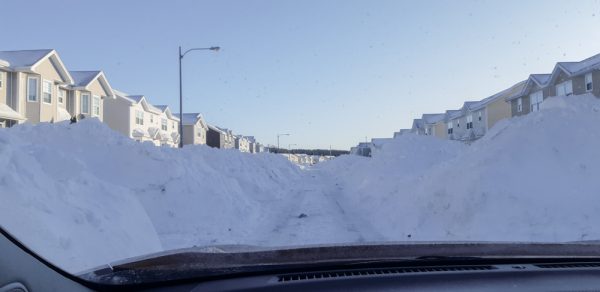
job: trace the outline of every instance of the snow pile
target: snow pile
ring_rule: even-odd
[[[252,240],[253,233],[264,221],[263,202],[280,201],[290,180],[298,178],[299,170],[284,159],[276,155],[257,155],[243,154],[234,150],[222,151],[205,147],[187,147],[182,150],[137,143],[112,131],[102,123],[89,119],[73,125],[67,123],[31,125],[22,125],[0,131],[0,224],[34,250],[70,271],[78,271],[125,258],[168,249],[210,244],[241,243]]]
[[[591,95],[550,98],[543,103],[541,111],[505,121],[490,131],[485,137],[468,147],[457,147],[456,142],[439,140],[429,137],[401,136],[397,142],[388,144],[382,155],[371,160],[347,157],[324,164],[323,169],[344,185],[342,201],[359,216],[370,222],[383,240],[461,240],[520,241],[568,241],[600,239],[600,228],[596,227],[600,219],[600,102]]]
[[[540,111],[501,122],[484,137],[471,145],[424,136],[404,135],[385,144],[370,158],[347,155],[302,170],[283,156],[265,153],[255,154],[198,146],[175,149],[137,143],[114,132],[100,122],[89,119],[73,125],[66,123],[17,126],[0,130],[0,224],[41,255],[69,271],[76,272],[117,260],[158,251],[196,246],[231,244],[272,246],[358,242],[419,240],[564,241],[600,239],[600,187],[600,101],[589,95],[547,99]]]

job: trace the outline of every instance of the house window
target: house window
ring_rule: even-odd
[[[59,89],[58,92],[58,102],[61,104],[65,103],[64,102],[64,98],[66,94],[66,91],[61,89]]]
[[[472,129],[473,127],[473,119],[472,114],[469,114],[467,117],[467,129]]]
[[[458,129],[459,127],[460,129],[460,120],[457,120],[456,124]]]
[[[563,82],[555,86],[556,92],[556,96],[568,96],[573,95],[572,82],[573,81],[569,80],[564,82]]]
[[[161,129],[165,131],[166,131],[168,127],[167,124],[167,120],[165,119],[161,119]]]
[[[52,103],[52,90],[53,84],[51,81],[45,80],[43,82],[43,102],[46,103]]]
[[[172,128],[174,131],[176,124],[174,121],[172,124]]]
[[[453,132],[453,122],[451,121],[447,123],[448,133],[448,134],[452,134]]]
[[[92,114],[96,116],[99,116],[100,114],[100,97],[94,95],[92,99]]]
[[[29,77],[28,80],[27,92],[28,100],[33,102],[38,101],[38,78],[33,77]]]
[[[154,115],[152,114],[150,114],[150,122],[151,124],[154,123]]]
[[[585,83],[586,91],[588,92],[593,90],[593,86],[592,73],[589,73],[585,75]]]
[[[85,93],[82,93],[81,96],[81,113],[84,114],[89,114],[90,99],[90,95]]]
[[[480,110],[478,113],[478,121],[482,121],[482,113]]]
[[[543,101],[543,94],[541,90],[530,95],[530,111],[534,112],[535,111],[539,111],[539,107],[540,105]]]
[[[135,117],[135,123],[138,125],[144,125],[144,112],[142,111],[136,110]]]
[[[522,98],[518,98],[517,101],[517,112],[522,112]]]

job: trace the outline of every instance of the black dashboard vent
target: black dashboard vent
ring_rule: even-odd
[[[600,263],[598,262],[592,262],[588,263],[567,263],[547,264],[539,264],[535,265],[536,267],[543,268],[553,269],[564,268],[600,268]]]
[[[486,265],[484,266],[458,266],[436,267],[395,268],[369,269],[341,270],[317,272],[290,274],[281,275],[277,278],[279,282],[299,281],[307,280],[336,278],[345,277],[369,276],[374,275],[391,275],[395,274],[418,273],[443,272],[466,271],[480,271],[497,269],[495,267]]]

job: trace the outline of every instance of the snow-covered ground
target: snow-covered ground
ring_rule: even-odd
[[[355,156],[344,156],[302,170],[282,156],[273,154],[250,154],[199,146],[172,149],[134,142],[116,133],[97,121],[88,120],[72,125],[66,123],[19,126],[0,130],[0,224],[40,254],[70,271],[75,272],[112,261],[162,250],[204,245],[237,244],[272,246],[377,241],[432,240],[566,241],[600,239],[600,228],[595,227],[600,218],[600,101],[589,95],[564,98],[551,98],[545,101],[540,112],[502,122],[483,138],[469,146],[456,142],[421,136],[403,136],[388,144],[371,159]]]

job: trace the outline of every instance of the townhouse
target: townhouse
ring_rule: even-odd
[[[411,131],[410,132],[417,135],[424,135],[424,124],[422,119],[414,119],[411,127]]]
[[[235,148],[237,149],[241,152],[250,152],[250,150],[249,141],[244,136],[240,135],[236,135],[234,136],[234,140]]]
[[[600,96],[600,58],[599,54],[578,62],[557,62],[551,74],[531,74],[521,92],[505,99],[511,105],[511,116],[518,116],[527,114],[531,112],[539,110],[539,106],[546,98],[554,96],[563,96],[578,95],[586,93],[590,93],[599,98]]]
[[[505,101],[509,104],[512,117],[524,115],[530,112],[539,110],[539,105],[548,97],[555,93],[551,91],[551,87],[547,86],[548,82],[550,79],[551,74],[531,74],[526,81],[524,85],[519,92],[505,98]]]
[[[424,135],[430,135],[435,137],[444,139],[447,138],[447,132],[444,120],[446,115],[442,113],[436,114],[422,114],[421,120],[423,121]]]
[[[26,120],[32,123],[47,122],[55,122],[71,119],[66,109],[64,91],[73,83],[73,79],[55,50],[42,50],[0,51],[0,77],[1,81],[0,98],[3,113],[1,118],[3,126],[11,126]]]
[[[183,126],[183,145],[202,145],[207,144],[207,138],[208,126],[203,117],[200,113],[185,113],[181,116],[183,118],[181,122]],[[175,116],[179,116],[179,114],[175,114]]]
[[[80,119],[91,117],[97,118],[102,122],[104,118],[104,102],[107,98],[116,99],[114,92],[105,75],[102,71],[69,71],[73,79],[73,84],[67,88],[59,90],[58,95],[59,104],[62,104],[66,97],[66,109],[70,116]]]
[[[179,134],[178,129],[179,123],[179,119],[172,114],[167,106],[154,106],[149,103],[144,95],[131,95],[120,91],[114,90],[116,98],[105,100],[104,122],[111,128],[130,138],[140,142],[149,141],[158,146],[165,146],[176,147],[179,142]]]
[[[208,125],[207,140],[207,145],[214,148],[226,149],[230,149],[235,147],[235,141],[232,133],[230,130],[211,125]]]

